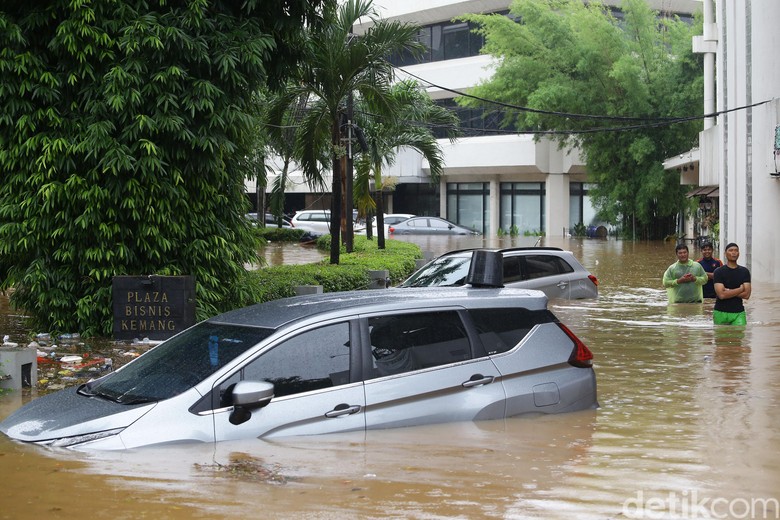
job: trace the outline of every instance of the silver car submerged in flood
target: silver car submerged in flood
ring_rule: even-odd
[[[547,297],[536,290],[464,287],[452,288],[396,289],[319,294],[283,299],[232,311],[202,322],[167,340],[116,371],[88,383],[34,399],[0,423],[0,430],[12,439],[44,445],[96,449],[121,449],[180,442],[211,442],[249,438],[319,434],[458,421],[497,419],[528,413],[559,413],[597,407],[596,382],[590,350],[547,309]]]

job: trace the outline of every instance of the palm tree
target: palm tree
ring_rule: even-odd
[[[423,47],[416,39],[417,25],[379,19],[370,0],[349,0],[337,7],[329,7],[324,14],[325,24],[309,34],[309,56],[301,63],[298,80],[280,95],[279,105],[268,108],[270,120],[282,123],[283,106],[289,106],[302,97],[308,96],[309,102],[295,139],[298,160],[307,179],[322,179],[322,173],[318,167],[319,143],[329,142],[332,168],[332,196],[330,263],[339,263],[342,205],[342,178],[341,159],[344,155],[342,115],[346,113],[348,96],[355,94],[374,113],[390,120],[395,117],[390,92],[394,71],[387,58],[398,53],[419,53]],[[360,19],[370,19],[373,25],[361,36],[352,35],[352,28]]]
[[[300,162],[297,152],[296,141],[297,130],[305,114],[309,96],[303,93],[296,99],[291,99],[286,93],[289,87],[282,90],[265,92],[262,101],[262,116],[265,127],[266,143],[265,148],[267,153],[275,155],[281,163],[281,168],[277,169],[278,174],[272,185],[269,204],[271,213],[277,218],[277,223],[281,225],[281,218],[284,208],[284,199],[291,166],[295,162]],[[328,160],[325,147],[321,146],[318,153],[317,168],[313,175],[310,170],[304,178],[313,189],[320,189],[324,191],[325,185],[322,172]]]
[[[459,119],[455,113],[435,103],[415,82],[407,80],[395,84],[389,92],[395,109],[396,118],[384,120],[368,112],[358,111],[356,119],[367,136],[369,152],[361,157],[357,164],[357,179],[355,185],[355,196],[361,211],[376,208],[377,220],[378,248],[385,249],[383,216],[384,212],[382,192],[383,188],[382,168],[393,164],[400,148],[405,147],[415,149],[429,162],[431,183],[438,183],[443,167],[443,160],[441,150],[432,129],[439,127],[452,142],[458,135]],[[372,175],[376,188],[376,200],[372,197],[369,188],[369,182]]]

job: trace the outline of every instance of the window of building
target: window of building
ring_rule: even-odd
[[[413,214],[421,216],[439,216],[440,206],[439,188],[438,184],[432,186],[428,183],[421,184],[405,183],[397,185],[393,195],[393,212]],[[385,208],[388,207],[386,203]]]
[[[447,183],[447,219],[460,225],[479,231],[483,234],[489,234],[489,203],[490,187],[489,183]]]
[[[575,182],[571,182],[569,190],[570,192],[570,199],[569,204],[570,210],[569,225],[570,229],[580,223],[588,226],[596,224],[596,211],[588,194],[589,189],[592,185],[587,183]]]
[[[484,43],[484,37],[472,31],[477,26],[470,22],[454,21],[441,22],[423,27],[418,31],[417,40],[425,46],[426,50],[421,56],[417,57],[407,53],[391,57],[390,62],[395,66],[402,66],[460,58],[479,55]]]
[[[500,227],[505,233],[510,233],[514,230],[521,234],[528,233],[544,233],[545,207],[544,201],[545,195],[545,183],[528,183],[520,182],[518,183],[500,183]]]
[[[503,111],[483,108],[481,107],[473,108],[460,106],[451,98],[434,101],[439,105],[446,108],[454,112],[459,118],[459,128],[464,137],[469,137],[487,135],[493,135],[512,134],[516,133],[516,127],[513,125],[507,128],[502,127],[503,115]],[[445,129],[440,129],[434,128],[433,130],[435,137],[440,138],[446,137]]]

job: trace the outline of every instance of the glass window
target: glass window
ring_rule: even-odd
[[[484,234],[489,234],[489,203],[490,187],[489,183],[447,183],[447,219],[462,226],[479,231]]]
[[[524,257],[525,263],[525,271],[528,279],[532,279],[569,273],[573,271],[572,267],[566,262],[557,256],[545,255],[529,255]]]
[[[586,183],[574,182],[570,184],[570,227],[572,228],[579,223],[589,226],[598,224],[597,216],[597,212],[589,195],[589,191],[593,185]]]
[[[526,233],[544,233],[545,204],[544,206],[545,187],[544,183],[521,183],[501,183],[500,190],[500,227],[505,232],[510,233],[514,230],[521,234]]]
[[[535,325],[555,321],[549,311],[532,311],[520,308],[502,308],[500,309],[483,309],[471,310],[469,313],[473,320],[484,348],[488,355],[505,352],[515,347],[528,333]]]
[[[520,258],[517,256],[513,256],[505,257],[503,259],[503,282],[506,283],[521,281],[523,278],[520,262]]]
[[[469,37],[470,35],[468,23],[458,23],[443,27],[442,33],[444,42],[445,59],[455,59],[469,56]]]
[[[272,333],[272,329],[235,326],[203,322],[155,347],[133,362],[119,370],[84,387],[83,392],[101,396],[125,404],[153,401],[170,398],[185,391],[215,372],[243,352],[257,344]]]
[[[471,348],[462,321],[456,311],[444,311],[375,317],[369,318],[368,323],[371,342],[371,352],[373,365],[373,377],[378,377],[448,364],[471,359]]]
[[[350,339],[348,321],[314,329],[300,334],[279,344],[244,367],[242,380],[265,380],[274,384],[274,396],[278,397],[346,384],[350,381]]]
[[[441,230],[445,229],[449,229],[449,224],[446,222],[442,220],[434,219],[428,219],[429,227],[433,229]]]

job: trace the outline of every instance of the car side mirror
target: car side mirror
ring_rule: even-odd
[[[232,403],[234,408],[229,417],[231,424],[238,425],[247,421],[251,418],[252,414],[251,410],[264,407],[269,404],[274,395],[274,385],[267,381],[241,381],[236,384],[232,392]]]

